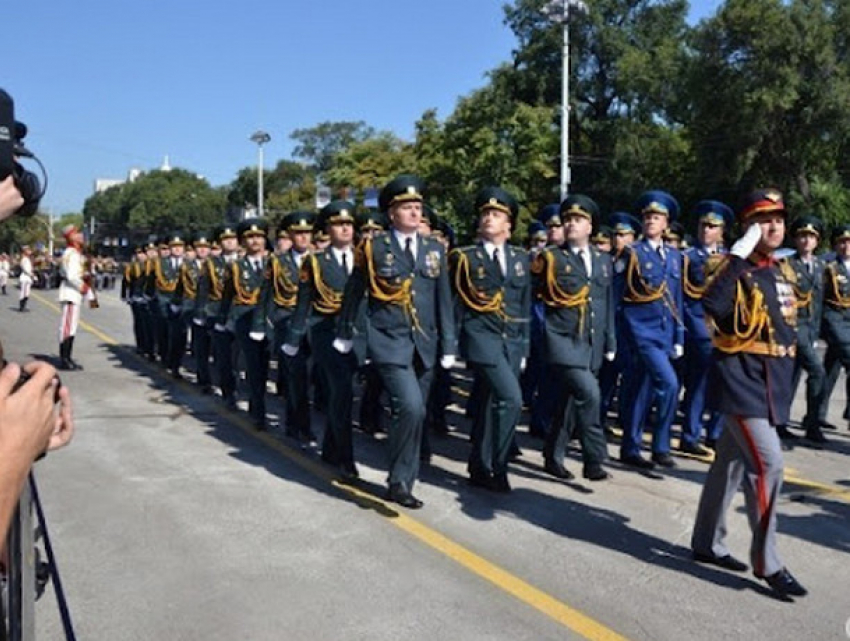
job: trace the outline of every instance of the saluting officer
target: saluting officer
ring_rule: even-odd
[[[290,357],[297,356],[308,330],[317,368],[321,368],[323,378],[328,384],[328,408],[321,456],[324,461],[338,468],[344,479],[351,480],[357,478],[358,473],[354,460],[352,428],[353,378],[359,363],[365,361],[366,345],[365,317],[362,303],[356,324],[358,331],[354,338],[354,349],[344,354],[334,349],[333,344],[337,334],[344,289],[354,265],[354,204],[344,200],[335,200],[324,207],[318,217],[317,226],[326,230],[331,244],[324,250],[307,256],[301,268],[296,307],[287,333],[283,351]]]
[[[299,284],[299,272],[309,255],[315,216],[312,212],[298,211],[288,214],[283,218],[281,228],[278,232],[278,241],[285,234],[289,247],[270,256],[266,268],[267,272],[262,297],[262,305],[273,334],[273,352],[278,362],[278,377],[277,382],[278,394],[285,398],[286,418],[285,434],[306,444],[314,440],[310,423],[308,358],[311,354],[305,334],[301,341],[292,344],[299,349],[291,357],[282,351],[297,303]]]
[[[786,259],[796,275],[795,294],[797,301],[797,350],[792,387],[792,397],[795,393],[803,370],[807,372],[806,391],[806,413],[802,422],[808,439],[818,443],[827,442],[821,430],[820,411],[826,392],[826,372],[823,361],[815,346],[821,332],[824,289],[824,262],[814,254],[823,235],[823,224],[817,217],[807,215],[796,218],[791,226],[791,234],[798,252]],[[780,438],[796,438],[783,424],[777,427]]]
[[[624,377],[620,409],[623,422],[623,433],[620,458],[625,464],[644,469],[652,469],[656,463],[667,468],[676,466],[670,454],[670,431],[678,401],[678,379],[670,359],[679,359],[684,354],[684,330],[682,318],[681,256],[677,249],[664,245],[663,233],[669,223],[677,218],[680,206],[671,195],[662,191],[648,191],[637,200],[635,210],[642,217],[644,238],[625,249],[615,265],[616,278],[621,282],[623,323],[628,347],[634,355],[630,375]],[[641,457],[642,433],[654,401],[657,407],[657,421],[653,429],[652,462]]]
[[[419,235],[424,185],[417,176],[402,175],[388,183],[379,194],[379,207],[388,213],[392,226],[389,232],[363,242],[356,253],[355,269],[346,285],[336,348],[345,354],[351,350],[358,310],[364,294],[368,291],[368,348],[390,397],[393,418],[389,433],[389,498],[405,507],[419,508],[423,503],[412,494],[419,467],[419,452],[426,407],[434,366],[439,355],[443,367],[450,368],[455,360],[455,337],[451,292],[444,248],[440,243]]]
[[[544,453],[546,471],[558,478],[572,478],[572,474],[563,467],[563,460],[569,436],[567,425],[575,426],[582,446],[583,476],[593,481],[605,480],[609,476],[602,466],[607,457],[605,437],[600,425],[600,393],[597,375],[604,358],[612,362],[617,350],[614,321],[615,304],[612,290],[613,265],[609,255],[600,252],[589,244],[594,223],[599,219],[598,205],[589,197],[576,193],[565,199],[560,206],[560,213],[564,226],[565,243],[559,248],[549,247],[538,255],[533,266],[536,296],[545,304],[545,320],[546,352],[555,383],[554,388],[560,396],[570,394],[570,400],[566,405],[570,420],[558,422],[547,438]]]
[[[518,214],[518,203],[512,195],[498,187],[485,187],[477,193],[474,204],[479,244],[454,250],[449,258],[455,293],[460,305],[460,345],[482,386],[471,437],[472,445],[468,466],[471,484],[498,492],[511,492],[511,487],[507,476],[508,461],[516,427],[522,408],[522,395],[518,377],[529,353],[529,311],[531,307],[530,269],[527,251],[507,244]]]
[[[236,387],[236,378],[234,368],[233,333],[226,328],[226,311],[223,306],[224,288],[226,278],[231,264],[238,256],[239,243],[236,225],[225,224],[218,227],[214,234],[214,248],[217,243],[221,250],[216,256],[213,250],[202,266],[199,281],[194,324],[204,326],[211,334],[211,338],[214,367],[224,402],[231,409],[236,407],[235,391]]]
[[[226,317],[226,328],[233,333],[245,360],[246,381],[249,389],[249,415],[255,427],[260,430],[267,430],[265,406],[266,383],[268,374],[268,362],[265,317],[260,301],[265,279],[266,263],[265,253],[268,225],[265,219],[256,218],[243,221],[239,226],[238,231],[245,250],[245,255],[232,261],[226,274],[221,310]]]
[[[775,427],[788,419],[791,404],[796,332],[796,304],[793,287],[794,271],[775,260],[772,253],[783,244],[786,212],[780,192],[765,188],[747,195],[737,219],[747,233],[735,243],[727,256],[712,257],[709,262],[709,283],[701,301],[714,326],[715,359],[710,376],[710,407],[723,412],[725,423],[701,496],[691,543],[695,560],[742,572],[748,567],[731,555],[724,540],[727,530],[724,514],[742,484],[753,538],[750,553],[754,575],[765,580],[779,597],[804,596],[806,591],[785,568],[776,549],[776,510],[783,478],[783,456]]]
[[[694,245],[683,252],[683,284],[685,335],[683,423],[680,448],[683,452],[703,456],[708,453],[699,442],[705,425],[705,444],[713,450],[722,428],[720,412],[713,412],[704,424],[703,417],[705,410],[708,375],[712,358],[711,332],[706,322],[702,299],[705,290],[706,276],[706,264],[710,256],[724,252],[722,244],[724,231],[730,228],[734,220],[734,213],[726,204],[713,200],[703,200],[696,204],[694,213],[698,221],[697,239]]]

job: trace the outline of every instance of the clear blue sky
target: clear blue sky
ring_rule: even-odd
[[[167,153],[172,165],[202,174],[215,186],[230,182],[239,168],[256,164],[257,147],[247,139],[254,130],[264,129],[273,136],[265,151],[267,169],[292,153],[291,131],[324,121],[360,120],[410,139],[415,122],[427,108],[437,108],[441,119],[452,112],[457,98],[486,83],[485,73],[509,58],[516,41],[503,23],[502,0],[315,0],[229,0],[29,0],[15,2],[14,19],[4,27],[3,44],[7,59],[0,83],[15,98],[17,116],[31,127],[27,145],[40,156],[50,172],[50,187],[43,203],[55,215],[79,210],[92,191],[95,178],[125,178],[129,168],[156,169]],[[692,1],[692,21],[713,12],[721,0]]]

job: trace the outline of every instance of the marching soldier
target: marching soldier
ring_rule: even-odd
[[[249,415],[255,427],[262,431],[267,429],[265,406],[266,383],[268,374],[268,362],[265,317],[260,301],[265,279],[267,226],[265,219],[248,219],[239,225],[238,231],[245,250],[245,255],[230,262],[225,275],[224,293],[222,299],[222,315],[226,318],[225,329],[232,332],[245,360],[246,381],[249,389]]]
[[[796,393],[802,371],[806,371],[806,413],[802,422],[808,439],[818,443],[827,442],[822,432],[819,414],[826,390],[826,372],[823,361],[817,351],[815,346],[821,332],[824,289],[824,263],[815,253],[823,233],[823,223],[815,216],[800,216],[791,226],[791,233],[797,250],[796,254],[787,259],[789,266],[795,271],[796,277],[794,288],[797,301],[797,351],[791,392]],[[777,427],[780,438],[794,437],[783,424]]]
[[[598,205],[586,195],[574,194],[565,199],[560,207],[561,218],[564,223],[565,244],[557,248],[549,247],[539,254],[533,265],[536,295],[545,305],[546,354],[559,394],[570,396],[566,411],[571,416],[569,421],[559,421],[547,438],[544,450],[545,470],[556,477],[568,479],[574,476],[562,466],[569,435],[567,425],[576,427],[582,446],[583,476],[594,482],[610,477],[601,464],[607,459],[606,440],[600,425],[600,393],[597,375],[604,358],[611,362],[617,351],[614,322],[613,265],[610,256],[590,246],[591,232],[599,217]]]
[[[170,239],[164,239],[159,242],[159,258],[152,260],[147,289],[147,294],[150,300],[150,307],[155,338],[156,351],[161,363],[167,367],[169,363],[170,348],[169,341],[169,311],[170,300],[176,288],[178,273],[178,266],[171,259],[171,248]],[[182,238],[176,237],[177,243],[182,249],[183,242]]]
[[[226,326],[226,311],[223,303],[225,282],[232,263],[237,259],[239,244],[236,226],[225,224],[217,229],[214,235],[214,248],[217,241],[221,252],[216,256],[213,251],[202,266],[199,281],[194,323],[196,327],[205,327],[211,334],[211,340],[214,366],[223,400],[229,408],[236,409],[236,381],[233,348],[233,334]]]
[[[710,406],[724,414],[725,425],[702,492],[691,543],[695,560],[735,571],[744,571],[748,566],[731,555],[724,541],[726,533],[725,512],[742,484],[753,537],[750,551],[754,574],[766,582],[783,600],[808,593],[783,566],[776,548],[776,510],[783,478],[783,457],[775,426],[787,422],[791,404],[796,332],[796,306],[793,287],[794,273],[787,265],[777,264],[772,253],[783,244],[786,212],[780,192],[770,189],[757,190],[747,197],[737,219],[746,232],[733,246],[728,256],[711,259],[710,280],[702,299],[705,311],[715,325],[715,359],[710,376]],[[850,253],[850,227],[847,246]]]
[[[359,363],[365,359],[366,345],[365,318],[361,310],[355,322],[358,332],[354,337],[354,349],[344,354],[334,349],[333,344],[337,334],[344,289],[354,266],[354,204],[344,200],[335,200],[324,207],[318,217],[317,226],[326,230],[331,244],[324,251],[311,253],[302,265],[296,306],[283,349],[289,357],[296,357],[309,329],[315,361],[328,385],[328,410],[321,456],[324,461],[339,469],[344,479],[353,480],[359,476],[354,460],[352,428],[353,378]]]
[[[182,298],[185,294],[178,292],[186,275],[184,269],[186,246],[186,240],[180,232],[174,232],[169,241],[170,255],[165,264],[160,263],[163,277],[159,281],[169,283],[170,291],[164,287],[156,293],[161,296],[168,293],[167,304],[163,310],[167,316],[168,335],[167,344],[167,355],[164,363],[175,378],[182,379],[180,369],[186,349],[188,328],[182,307]]]
[[[72,358],[73,345],[79,322],[81,304],[91,289],[90,276],[85,272],[84,259],[82,249],[84,240],[83,235],[75,226],[69,225],[62,230],[67,246],[62,256],[61,267],[62,282],[59,291],[59,299],[62,309],[59,331],[60,355],[60,369],[67,370],[82,370],[82,366]]]
[[[629,376],[624,377],[621,406],[623,429],[620,458],[625,464],[642,469],[651,469],[656,464],[669,468],[676,467],[670,452],[670,430],[677,406],[679,384],[671,359],[679,359],[684,354],[684,332],[682,317],[681,256],[677,250],[664,244],[663,233],[669,223],[675,220],[679,211],[678,202],[669,194],[662,191],[650,191],[643,194],[636,203],[636,210],[643,220],[644,239],[625,249],[615,265],[615,272],[623,296],[621,302],[624,328],[628,347],[634,356]],[[653,431],[652,461],[648,461],[640,455],[643,431],[653,402],[657,403],[658,415]]]
[[[151,239],[145,247],[146,255],[140,304],[140,312],[142,312],[142,321],[145,327],[146,342],[145,347],[145,355],[151,362],[155,361],[157,352],[157,337],[153,311],[154,302],[151,287],[155,265],[159,258],[159,248],[156,239]]]
[[[20,289],[19,300],[19,312],[26,312],[31,289],[34,281],[34,273],[32,259],[32,250],[28,245],[24,245],[21,249],[19,284]]]
[[[498,492],[510,492],[511,488],[507,474],[509,457],[516,427],[522,408],[522,394],[518,378],[529,354],[529,311],[532,307],[528,253],[507,243],[518,214],[518,203],[512,195],[497,187],[487,187],[480,190],[475,198],[479,244],[454,250],[450,256],[452,280],[460,306],[460,343],[468,362],[472,364],[482,388],[471,437],[472,445],[468,466],[471,484]]]
[[[210,240],[207,234],[197,232],[187,248],[186,255],[180,266],[177,286],[172,301],[172,308],[175,330],[173,334],[176,345],[173,349],[171,368],[175,377],[181,378],[179,370],[186,345],[187,330],[191,330],[192,355],[195,361],[195,369],[197,376],[197,382],[204,394],[211,394],[211,381],[209,361],[211,346],[209,333],[203,325],[194,323],[198,301],[198,291],[202,269],[210,251]]]
[[[299,272],[309,255],[315,216],[312,212],[294,212],[284,216],[277,240],[285,233],[288,248],[269,257],[262,305],[273,334],[273,351],[278,361],[278,393],[285,398],[286,416],[285,434],[306,444],[314,440],[310,424],[308,359],[310,354],[306,333],[301,336],[299,342],[292,344],[298,351],[292,356],[281,351],[288,334],[297,303],[299,284]]]
[[[138,246],[135,251],[132,261],[125,265],[123,275],[121,293],[121,299],[130,305],[133,321],[133,328],[136,345],[136,353],[140,355],[148,353],[148,338],[146,334],[148,330],[146,320],[143,313],[143,309],[146,305],[144,298],[144,283],[145,263],[147,258],[144,246]]]
[[[380,209],[388,212],[392,227],[389,232],[363,242],[356,253],[355,269],[346,285],[335,348],[346,354],[353,347],[354,327],[363,295],[368,291],[369,336],[368,348],[390,398],[393,419],[389,434],[389,498],[404,507],[419,508],[423,503],[412,494],[419,467],[419,452],[426,407],[434,366],[440,355],[442,367],[449,369],[455,361],[455,337],[451,293],[445,253],[439,242],[421,237],[418,232],[422,209],[424,183],[417,177],[403,174],[383,187],[379,199]]]
[[[708,453],[699,443],[705,426],[705,444],[713,450],[722,427],[721,416],[718,412],[711,413],[709,420],[704,424],[703,417],[705,411],[708,373],[711,365],[712,353],[711,335],[706,322],[702,301],[706,280],[706,263],[712,255],[722,253],[723,233],[734,222],[734,213],[726,204],[712,200],[704,200],[697,204],[694,212],[698,220],[697,242],[683,253],[683,305],[685,328],[684,384],[683,421],[680,448],[683,452],[703,456]]]
[[[599,225],[596,231],[591,238],[592,243],[601,253],[610,254],[612,250],[613,234],[612,229],[606,225]]]

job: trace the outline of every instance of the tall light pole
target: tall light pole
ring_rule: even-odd
[[[258,145],[258,216],[263,218],[264,212],[264,200],[263,177],[263,145],[267,143],[271,140],[271,136],[266,131],[258,130],[249,138]]]
[[[588,9],[586,4],[581,0],[552,0],[543,7],[543,11],[552,21],[561,23],[563,32],[562,67],[561,125],[561,153],[560,196],[562,201],[568,193],[571,180],[571,170],[569,162],[569,116],[570,112],[569,93],[570,57],[569,22],[570,10],[574,9],[586,13]]]

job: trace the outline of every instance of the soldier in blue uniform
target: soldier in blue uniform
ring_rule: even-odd
[[[823,361],[815,346],[821,332],[824,289],[824,263],[815,253],[823,233],[823,224],[817,217],[807,215],[796,218],[790,228],[797,252],[785,260],[796,275],[794,287],[797,304],[797,350],[792,387],[794,396],[803,370],[807,373],[806,388],[806,413],[802,422],[808,439],[818,443],[827,442],[821,430],[819,414],[825,395],[826,372]],[[777,430],[782,439],[797,438],[783,425],[778,425]]]
[[[317,367],[321,368],[324,379],[328,384],[328,408],[321,455],[322,460],[338,468],[344,479],[353,480],[359,476],[354,460],[352,428],[353,378],[359,364],[365,359],[366,346],[365,318],[361,310],[356,321],[358,331],[354,338],[354,349],[343,355],[332,346],[337,334],[343,292],[354,265],[354,204],[344,200],[334,200],[322,209],[317,220],[317,226],[326,230],[331,244],[323,251],[310,254],[301,267],[296,309],[292,317],[283,348],[288,357],[296,357],[308,329]]]
[[[245,361],[246,380],[249,392],[248,412],[254,426],[261,431],[267,429],[265,406],[266,383],[268,375],[268,360],[265,318],[260,300],[265,281],[266,263],[266,245],[268,226],[265,219],[247,219],[239,225],[238,231],[245,250],[245,255],[232,261],[225,275],[224,291],[222,299],[222,313],[226,319],[225,327],[233,334]]]
[[[678,403],[678,380],[670,359],[679,359],[684,354],[684,327],[682,321],[681,255],[677,250],[664,244],[663,233],[669,223],[675,220],[679,212],[678,202],[669,194],[662,191],[650,191],[643,194],[636,203],[636,213],[642,217],[644,238],[625,249],[615,264],[615,272],[622,295],[622,315],[627,347],[634,355],[630,373],[623,381],[621,411],[623,430],[620,458],[625,464],[644,469],[651,469],[656,464],[666,467],[676,467],[670,452],[670,431]],[[657,409],[656,423],[653,428],[652,462],[641,457],[642,434],[653,402]]]
[[[308,361],[311,349],[305,332],[292,346],[296,348],[294,355],[286,355],[282,349],[288,334],[296,307],[299,287],[299,272],[309,255],[315,216],[312,212],[296,211],[286,215],[281,222],[278,237],[285,234],[289,245],[288,249],[271,255],[267,262],[264,289],[261,295],[261,305],[266,318],[266,328],[271,330],[273,353],[278,363],[277,384],[278,394],[285,398],[286,422],[285,434],[307,445],[315,439],[310,424]]]
[[[527,252],[507,243],[518,214],[518,203],[512,195],[498,187],[486,187],[478,191],[474,203],[479,241],[476,245],[453,250],[449,259],[455,295],[458,299],[460,312],[460,342],[467,361],[471,364],[481,385],[480,405],[475,413],[471,438],[472,444],[468,465],[471,484],[498,492],[511,492],[508,476],[508,462],[516,426],[522,409],[522,395],[518,378],[529,352],[529,324],[528,313],[531,307],[530,267]]]
[[[614,278],[613,291],[615,306],[615,327],[616,343],[620,346],[613,361],[603,360],[599,374],[601,402],[600,403],[600,420],[603,430],[607,431],[607,418],[618,384],[622,371],[629,371],[630,355],[627,345],[622,315],[622,279]],[[623,212],[616,212],[608,217],[608,224],[612,231],[612,244],[611,253],[612,261],[615,265],[622,255],[625,249],[631,245],[642,232],[640,221],[630,214]],[[622,413],[617,414],[622,423]]]
[[[776,510],[783,478],[783,457],[775,426],[787,422],[791,404],[796,334],[796,305],[793,287],[795,272],[775,259],[772,253],[783,244],[786,212],[781,194],[774,189],[760,189],[747,196],[737,218],[747,233],[735,243],[727,256],[711,257],[708,268],[709,282],[702,298],[704,309],[716,327],[714,337],[715,359],[710,376],[710,407],[724,413],[725,425],[701,495],[691,544],[695,560],[742,572],[748,567],[731,555],[724,541],[727,530],[724,516],[739,488],[743,485],[747,511],[753,536],[750,554],[754,575],[763,580],[783,599],[808,593],[781,563],[776,547]]]
[[[403,175],[389,182],[379,194],[379,207],[388,213],[392,230],[361,243],[356,254],[355,268],[346,285],[335,348],[344,353],[351,351],[359,307],[364,295],[368,290],[368,349],[389,395],[393,418],[389,433],[389,498],[404,507],[419,508],[423,503],[411,493],[419,471],[419,452],[428,394],[435,365],[439,357],[444,368],[450,368],[455,361],[456,347],[451,292],[444,248],[438,241],[421,237],[418,233],[422,210],[424,184],[417,176]]]
[[[683,251],[683,280],[685,339],[683,420],[680,448],[683,452],[703,456],[708,453],[700,442],[704,427],[706,447],[714,448],[722,428],[720,412],[712,412],[708,420],[704,422],[708,373],[711,366],[712,354],[711,332],[706,322],[702,299],[705,289],[706,278],[705,267],[710,256],[723,252],[723,231],[730,229],[735,217],[731,208],[721,202],[713,200],[704,200],[697,203],[694,212],[698,227],[695,245]]]
[[[560,248],[548,247],[536,257],[533,266],[536,296],[545,304],[545,351],[559,396],[570,396],[566,409],[570,420],[556,422],[547,438],[544,450],[545,470],[556,477],[570,479],[573,475],[562,465],[570,431],[565,425],[570,425],[577,433],[582,446],[583,476],[593,481],[605,480],[609,476],[601,464],[607,459],[606,440],[600,425],[600,393],[597,375],[604,358],[612,362],[617,350],[614,321],[615,305],[612,286],[613,266],[610,256],[590,246],[590,238],[594,224],[599,222],[599,206],[589,197],[576,193],[565,199],[559,208],[564,227],[565,242]]]

